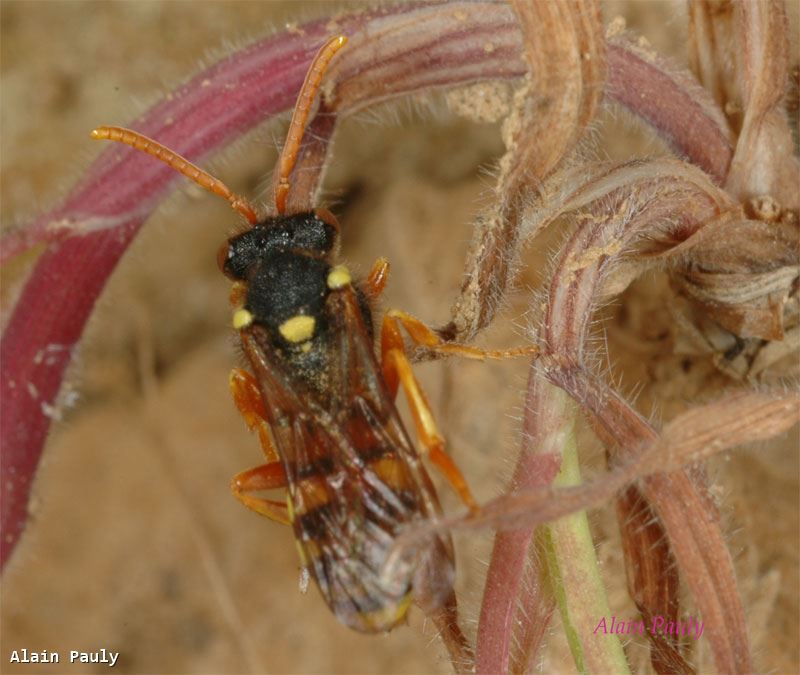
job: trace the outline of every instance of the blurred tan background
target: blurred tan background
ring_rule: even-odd
[[[68,382],[78,399],[51,434],[37,482],[30,526],[3,578],[0,673],[102,672],[106,666],[70,666],[63,662],[70,649],[119,651],[118,673],[431,673],[451,671],[432,629],[414,609],[410,626],[379,637],[362,637],[336,623],[313,586],[301,595],[297,555],[289,530],[259,518],[239,505],[227,491],[231,475],[260,461],[259,449],[230,402],[226,374],[241,361],[229,327],[228,283],[217,270],[214,254],[236,221],[224,201],[185,186],[148,221],[100,300]],[[344,3],[264,2],[4,2],[0,5],[2,220],[5,227],[57,200],[99,150],[87,134],[97,124],[124,124],[203,64],[256,36],[339,9]],[[326,186],[329,203],[344,225],[344,258],[363,274],[377,255],[387,255],[394,265],[384,306],[402,308],[433,324],[443,323],[458,288],[472,218],[489,197],[491,179],[485,172],[502,153],[498,128],[455,118],[441,98],[430,97],[367,113],[347,122],[339,134]],[[777,672],[797,671],[797,483],[796,438],[733,456],[711,468],[725,507],[760,668]],[[450,361],[418,367],[455,457],[481,501],[497,495],[513,466],[527,368],[523,362],[479,364]],[[638,284],[602,315],[613,353],[613,371],[625,392],[640,387],[639,408],[667,420],[691,400],[728,385],[705,360],[672,357],[669,321],[663,313],[665,283],[655,276]],[[234,190],[261,200],[286,125],[284,120],[263,127],[206,165]],[[658,48],[682,57],[683,5],[674,1],[607,4],[606,19],[621,13]],[[530,288],[536,287],[560,234],[530,254],[517,292],[482,344],[501,347],[523,344]],[[458,535],[459,590],[466,630],[474,632],[491,535]],[[618,113],[605,114],[588,152],[593,156],[663,153],[660,145]],[[631,617],[612,507],[591,515],[614,611]],[[556,618],[541,670],[573,670]],[[61,665],[14,665],[7,662],[12,649],[61,651]],[[27,265],[29,256],[3,269],[4,312]],[[601,466],[601,455],[586,433],[583,451],[588,467]],[[627,652],[635,666],[647,669],[645,644],[633,642]],[[458,502],[441,489],[446,510],[458,509]],[[701,644],[700,663],[710,664]]]

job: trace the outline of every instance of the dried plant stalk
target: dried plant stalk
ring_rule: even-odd
[[[752,198],[768,195],[778,201],[783,207],[795,210],[800,206],[800,198],[797,187],[800,183],[800,164],[792,152],[793,141],[785,113],[779,105],[784,95],[788,78],[788,21],[783,3],[771,0],[738,1],[734,6],[735,22],[734,42],[742,48],[734,53],[740,54],[743,62],[737,70],[740,101],[734,102],[740,104],[743,111],[742,124],[726,186],[729,192],[744,202]]]
[[[685,434],[676,430],[685,428],[684,414],[678,416],[636,455],[618,463],[603,474],[575,487],[554,488],[550,484],[516,491],[488,501],[478,514],[469,514],[447,518],[409,533],[397,542],[397,552],[434,532],[449,529],[478,529],[499,526],[509,531],[554,520],[575,512],[604,504],[618,492],[637,480],[664,472],[669,473],[699,462],[739,446],[773,439],[788,431],[800,421],[800,395],[796,392],[767,392],[741,391],[721,398],[711,403],[693,408],[691,421],[699,423]],[[726,428],[744,414],[747,420],[736,425],[736,432],[728,435]],[[595,380],[586,390],[602,389]],[[673,434],[677,442],[672,446]]]
[[[741,215],[741,208],[703,174],[677,162],[661,161],[649,163],[633,163],[617,167],[598,166],[594,179],[576,186],[568,174],[559,185],[559,193],[550,200],[551,208],[535,212],[532,228],[535,232],[566,209],[587,208],[580,229],[563,248],[550,287],[550,301],[544,318],[543,346],[554,355],[541,365],[547,378],[570,391],[585,408],[593,412],[600,423],[602,435],[612,450],[630,451],[653,437],[648,425],[612,392],[599,395],[597,385],[587,390],[582,363],[587,327],[596,298],[609,292],[619,292],[622,287],[612,279],[630,279],[619,260],[635,260],[644,254],[651,265],[656,256],[691,245],[692,236],[709,223],[728,222]],[[648,501],[653,500],[668,512],[662,516],[670,536],[680,538],[679,559],[702,609],[721,620],[722,634],[716,639],[715,652],[718,664],[732,666],[731,658],[739,660],[737,667],[748,664],[747,641],[733,573],[718,524],[712,515],[692,532],[685,532],[682,519],[693,518],[687,507],[706,509],[708,499],[682,474],[668,478],[656,476],[645,482],[644,493],[649,500],[641,503],[638,495],[631,492],[623,508],[623,521],[643,516],[626,508],[649,509]],[[646,615],[673,615],[677,598],[677,586],[671,579],[672,554],[666,548],[659,557],[650,557],[651,567],[641,565],[642,560],[629,555],[629,565],[640,572],[632,577],[633,593]],[[654,653],[659,665],[682,663],[679,653],[660,644]],[[670,481],[682,495],[682,506],[675,508],[670,502]],[[656,525],[648,537],[665,542],[660,526]],[[629,541],[629,552],[644,551],[637,542]],[[716,561],[714,566],[703,560],[703,554]],[[535,392],[529,405],[540,405]],[[717,597],[707,595],[712,587]],[[495,548],[496,557],[504,554]]]

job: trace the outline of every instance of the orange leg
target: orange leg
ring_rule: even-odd
[[[244,282],[236,281],[232,285],[229,297],[230,304],[234,309],[243,306],[247,291],[247,286]]]
[[[365,292],[370,298],[375,299],[381,295],[388,281],[390,266],[388,259],[381,257],[374,262],[370,272],[365,283]]]
[[[444,440],[438,431],[428,401],[418,382],[402,349],[393,348],[384,354],[382,360],[382,369],[385,379],[401,383],[406,394],[420,442],[434,464],[443,474],[452,487],[470,510],[476,511],[478,506],[461,471],[444,449]]]
[[[286,503],[282,502],[255,497],[246,493],[286,487],[287,481],[283,467],[280,462],[271,462],[237,474],[231,481],[231,490],[235,497],[244,505],[257,513],[273,520],[287,525],[291,523]]]
[[[266,412],[261,394],[254,376],[242,369],[235,369],[230,374],[229,383],[235,404],[242,415],[249,429],[257,431],[261,447],[267,461],[265,464],[237,474],[232,480],[231,489],[235,497],[248,508],[275,521],[287,524],[291,523],[285,502],[258,498],[246,493],[286,487],[287,481],[283,467],[274,445],[266,418]]]
[[[392,349],[398,349],[405,353],[404,342],[400,326],[405,328],[413,342],[435,352],[456,355],[466,358],[479,360],[508,358],[527,354],[534,355],[538,354],[538,347],[534,346],[501,350],[485,350],[460,344],[444,342],[434,331],[413,316],[398,310],[389,310],[384,317],[381,330],[381,359],[385,364],[387,355]],[[385,381],[392,395],[396,395],[398,384],[397,374],[384,372]]]
[[[244,419],[249,430],[257,432],[262,450],[268,463],[278,462],[280,458],[274,445],[269,427],[266,421],[266,411],[257,382],[254,376],[245,370],[236,368],[232,370],[229,379],[229,384],[235,405]]]

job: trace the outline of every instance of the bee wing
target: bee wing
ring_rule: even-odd
[[[340,620],[356,629],[371,632],[388,630],[402,618],[409,603],[414,564],[388,581],[382,576],[386,559],[400,531],[412,522],[440,514],[434,487],[410,442],[379,371],[363,312],[353,288],[347,287],[329,294],[326,312],[330,322],[329,363],[324,375],[330,379],[326,389],[331,395],[325,407],[287,367],[271,357],[271,350],[259,348],[258,326],[242,339],[261,387],[275,444],[286,469],[292,522],[304,565],[311,570],[326,601]],[[436,541],[437,559],[452,568],[452,548],[448,537]]]
[[[414,448],[402,423],[393,400],[384,382],[375,354],[371,332],[365,324],[364,312],[354,289],[348,286],[329,296],[330,315],[340,322],[335,333],[338,339],[338,382],[335,389],[341,393],[336,412],[339,419],[347,421],[340,425],[351,445],[359,449],[360,457],[375,468],[378,478],[398,495],[410,498],[409,491],[416,494],[418,516],[431,517],[438,515],[440,510],[435,490],[417,452]]]
[[[412,522],[440,516],[441,511],[434,487],[401,421],[393,400],[385,384],[375,356],[372,334],[366,323],[369,310],[362,304],[351,285],[329,295],[329,316],[336,317],[338,346],[338,381],[335,389],[341,396],[335,409],[338,421],[337,427],[348,441],[344,446],[356,449],[363,466],[360,473],[361,489],[366,498],[365,519],[380,525],[389,536],[382,539],[374,560],[370,560],[370,570],[378,576],[385,572],[385,563],[398,535]],[[415,600],[428,611],[440,607],[452,592],[454,570],[452,540],[445,534],[420,543],[421,549],[407,552],[406,566],[400,565],[394,571],[396,579],[382,579],[385,584],[394,582],[399,586],[415,583]]]

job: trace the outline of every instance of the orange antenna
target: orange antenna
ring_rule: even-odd
[[[101,126],[90,132],[93,139],[110,140],[125,144],[150,155],[161,161],[207,190],[226,199],[236,211],[242,215],[252,224],[256,224],[259,219],[253,207],[245,198],[235,194],[221,181],[159,143],[137,132],[125,128],[112,126]]]
[[[338,36],[328,40],[319,50],[313,60],[303,84],[295,106],[286,140],[278,164],[278,178],[274,190],[276,210],[280,214],[284,214],[290,186],[289,177],[295,165],[314,98],[319,89],[322,78],[332,58],[347,42],[347,38],[343,36]]]

